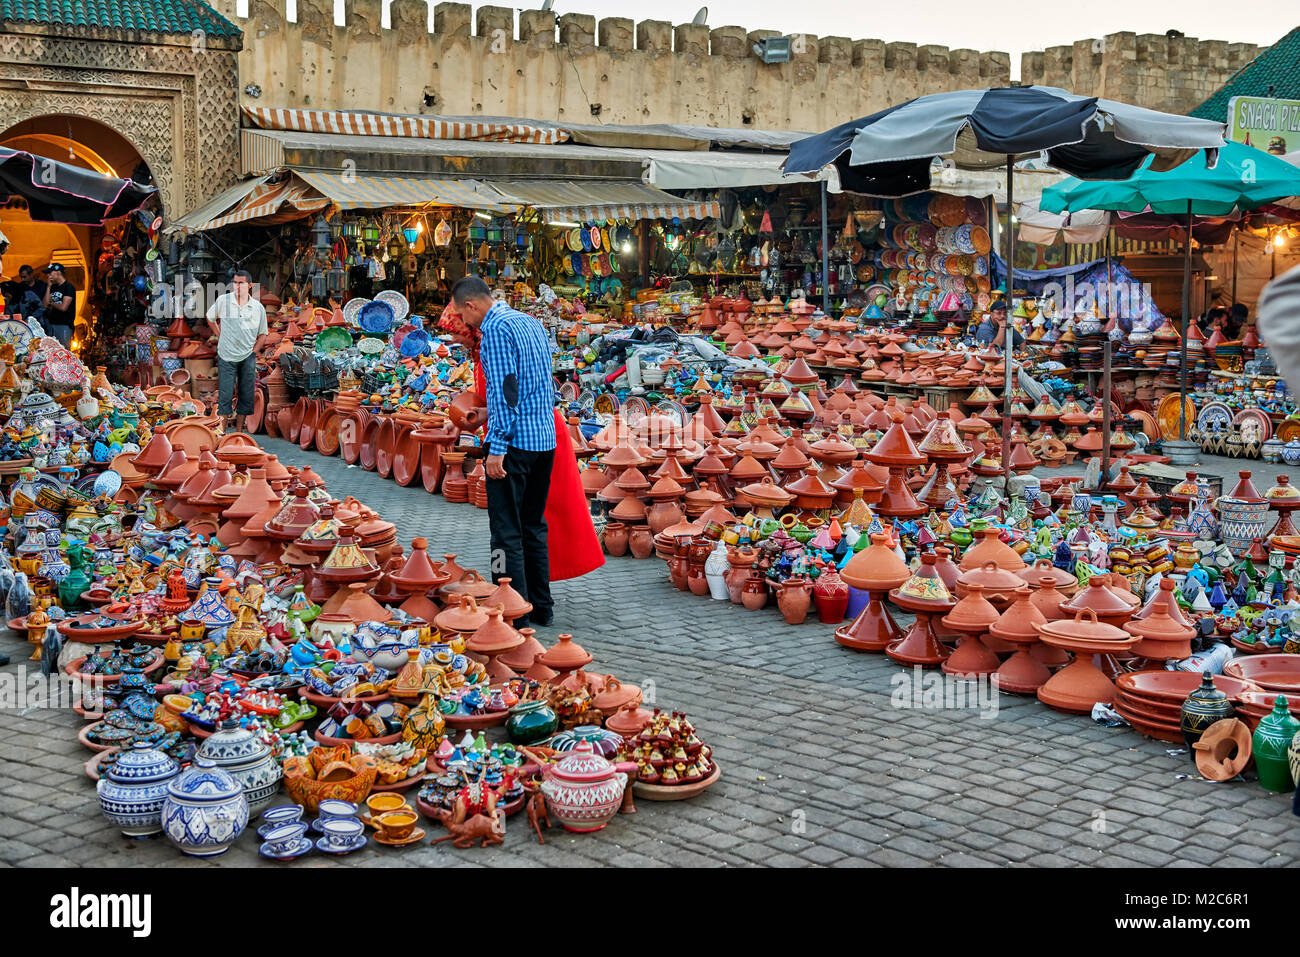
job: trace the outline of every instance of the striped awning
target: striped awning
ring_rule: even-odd
[[[242,106],[244,125],[264,129],[369,136],[402,137],[549,144],[565,142],[570,137],[563,129],[545,128],[524,123],[487,120],[448,120],[410,115],[394,115],[368,112],[285,109]]]
[[[266,182],[250,191],[232,210],[211,220],[200,228],[205,230],[252,221],[271,223],[300,218],[305,214],[321,210],[329,206],[329,200],[310,185],[289,177],[279,183]]]
[[[477,180],[465,179],[442,179],[369,173],[347,173],[295,168],[293,173],[342,210],[383,208],[395,206],[441,205],[504,213],[516,211],[519,205],[489,185]]]
[[[504,195],[522,205],[536,209],[545,222],[581,222],[618,219],[699,219],[719,216],[719,206],[717,200],[697,201],[684,200],[665,191],[640,183],[623,183],[560,181],[492,181],[492,185]]]

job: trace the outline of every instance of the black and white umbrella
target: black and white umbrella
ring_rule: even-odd
[[[931,189],[931,170],[936,162],[963,169],[1007,168],[1007,210],[1014,209],[1011,170],[1017,160],[1044,154],[1049,165],[1081,179],[1122,180],[1131,176],[1150,155],[1152,169],[1168,171],[1205,149],[1207,165],[1215,165],[1219,148],[1224,146],[1225,123],[1165,113],[1104,99],[1077,95],[1052,87],[1030,86],[956,91],[924,96],[794,142],[782,169],[789,174],[814,174],[832,163],[837,169],[843,190],[881,197],[900,197]],[[1014,234],[1010,227],[1004,232],[1008,312],[1013,308]],[[1007,334],[1004,420],[1010,416],[1013,369],[1011,335]],[[1003,428],[1003,462],[1008,461],[1010,429]],[[1105,389],[1105,411],[1109,413],[1109,389]],[[1103,431],[1109,437],[1109,414]]]
[[[108,219],[123,216],[141,207],[156,191],[156,187],[140,185],[129,179],[121,179],[27,152],[0,147],[0,203],[16,194],[26,200],[31,219],[38,221],[97,225]]]
[[[992,169],[1045,152],[1049,165],[1082,179],[1127,179],[1150,154],[1155,154],[1153,169],[1168,170],[1189,159],[1195,151],[1224,146],[1224,123],[1175,115],[1094,97],[1084,97],[1050,87],[1030,86],[956,91],[924,96],[792,143],[784,167],[786,173],[815,173],[832,163],[837,167],[844,190],[893,198],[930,189],[930,168],[936,159],[963,169]]]

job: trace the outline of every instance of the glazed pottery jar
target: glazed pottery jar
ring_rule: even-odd
[[[1190,693],[1183,703],[1180,713],[1180,730],[1194,762],[1196,753],[1193,746],[1209,726],[1219,720],[1232,717],[1235,710],[1226,694],[1215,686],[1212,675],[1207,672],[1202,675],[1201,685]]]
[[[838,624],[843,621],[849,600],[849,587],[839,575],[832,565],[816,579],[813,595],[819,621],[826,624]]]
[[[745,580],[741,594],[741,603],[747,610],[757,610],[762,608],[766,605],[768,598],[768,589],[766,577],[756,574],[751,574]]]
[[[715,543],[705,563],[704,569],[710,595],[715,600],[729,600],[729,594],[726,577],[730,566],[727,557],[726,543],[720,540]]]
[[[1279,792],[1291,792],[1296,786],[1290,770],[1288,753],[1293,740],[1300,729],[1300,722],[1289,713],[1285,695],[1278,695],[1272,712],[1261,720],[1252,737],[1252,747],[1259,783],[1268,790]]]
[[[531,745],[540,743],[554,734],[559,724],[559,717],[546,700],[517,703],[512,709],[506,723],[505,728],[509,740],[516,745]]]
[[[280,766],[274,759],[268,746],[254,733],[231,720],[204,741],[198,750],[197,756],[208,759],[240,783],[246,792],[249,813],[256,814],[269,805],[278,790],[282,774]]]
[[[168,838],[185,854],[198,857],[214,856],[225,852],[241,834],[248,823],[249,809],[244,789],[240,782],[206,758],[196,757],[193,765],[169,783],[161,814],[161,826]]]
[[[1255,501],[1220,496],[1215,503],[1219,514],[1219,536],[1239,558],[1250,549],[1253,540],[1263,537],[1269,514],[1269,503],[1262,499]]]
[[[409,711],[404,721],[402,732],[403,740],[418,748],[424,748],[430,751],[436,748],[442,738],[445,728],[445,718],[437,705],[436,696],[425,694],[419,705]]]
[[[143,837],[161,832],[161,811],[166,798],[168,783],[179,774],[179,765],[168,755],[145,742],[137,742],[106,769],[96,786],[103,815],[127,837]]]
[[[630,774],[636,774],[636,762],[613,763],[595,752],[591,744],[585,740],[580,742],[557,763],[544,769],[541,787],[549,813],[567,830],[578,833],[593,832],[604,828],[617,812]]]

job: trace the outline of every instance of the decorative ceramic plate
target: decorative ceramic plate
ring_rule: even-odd
[[[375,300],[388,304],[393,312],[393,324],[401,324],[409,313],[409,302],[403,294],[395,290],[383,290],[375,295]]]
[[[590,390],[584,390],[577,395],[577,402],[585,417],[590,418],[596,411],[596,403],[597,399],[595,393]]]
[[[421,329],[414,329],[404,336],[400,345],[399,350],[402,356],[413,357],[425,355],[430,351],[430,336]]]
[[[122,485],[122,476],[114,470],[110,469],[99,474],[95,479],[92,487],[95,495],[104,496],[111,498],[119,491]]]
[[[376,300],[363,305],[358,317],[358,322],[363,331],[374,334],[385,334],[393,327],[395,314],[392,306],[387,302]]]
[[[673,400],[663,400],[657,405],[656,410],[661,414],[668,416],[680,426],[685,427],[689,421],[689,417],[684,407],[679,403]]]
[[[358,318],[361,308],[371,301],[363,298],[353,298],[343,305],[342,312],[345,319],[351,326],[358,326]]]
[[[20,320],[10,319],[2,319],[0,323],[0,341],[12,342],[19,353],[25,352],[32,337],[31,331],[27,323]]]
[[[602,393],[594,399],[593,412],[604,415],[614,415],[619,410],[619,401],[612,393]]]
[[[367,355],[376,355],[382,352],[385,348],[385,344],[382,340],[371,337],[365,337],[357,342],[357,347],[360,352]]]
[[[631,396],[625,400],[622,407],[626,420],[630,426],[634,424],[649,413],[649,406],[645,399],[638,396]]]
[[[571,380],[560,385],[558,391],[561,398],[567,402],[574,402],[578,400],[579,396],[577,384]]]
[[[1142,432],[1149,438],[1155,441],[1159,436],[1159,430],[1155,419],[1150,413],[1140,410],[1132,410],[1127,414],[1133,419],[1139,423]]]
[[[1256,441],[1262,442],[1268,440],[1273,434],[1272,422],[1264,411],[1258,408],[1241,409],[1233,418],[1233,424],[1241,429],[1244,435],[1249,423],[1253,422],[1258,425],[1258,435]]]
[[[318,352],[329,353],[339,351],[349,348],[352,344],[352,335],[345,326],[329,326],[316,335],[315,342],[315,347]]]
[[[1282,422],[1277,426],[1276,433],[1277,438],[1284,443],[1288,443],[1294,438],[1300,438],[1300,420],[1289,418]]]
[[[1203,406],[1197,415],[1196,424],[1203,434],[1217,430],[1227,432],[1233,422],[1233,412],[1224,402],[1212,401]]]
[[[1160,431],[1160,438],[1169,439],[1176,438],[1179,432],[1179,393],[1170,393],[1162,399],[1157,409],[1155,418]],[[1191,398],[1187,397],[1184,401],[1188,431],[1196,423],[1196,413],[1195,406]]]

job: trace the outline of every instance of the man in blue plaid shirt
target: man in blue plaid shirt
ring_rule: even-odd
[[[487,386],[488,424],[485,444],[489,454],[485,462],[491,538],[493,581],[509,576],[515,589],[534,606],[530,617],[514,621],[515,627],[551,624],[553,603],[551,596],[545,511],[556,444],[551,344],[541,322],[494,299],[487,285],[477,276],[467,276],[456,282],[451,295],[464,322],[481,333],[479,356]]]

